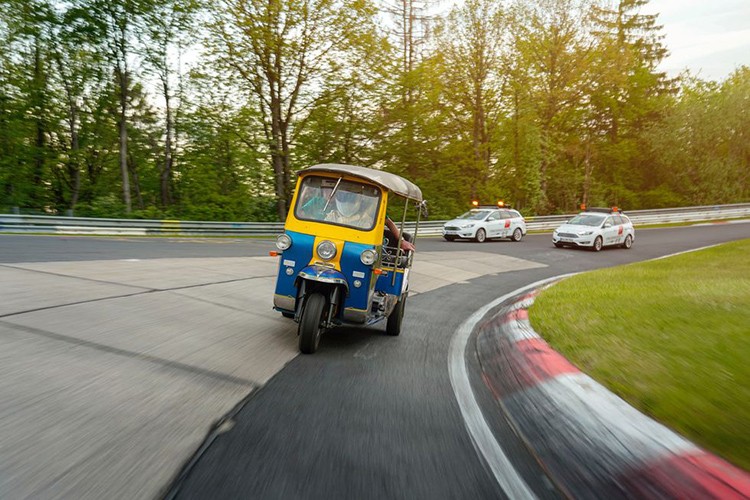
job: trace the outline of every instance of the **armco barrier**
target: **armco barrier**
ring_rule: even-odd
[[[161,220],[117,219],[0,214],[0,232],[8,233],[47,234],[129,235],[134,236],[157,235],[191,236],[271,236],[281,232],[284,224],[276,222],[216,222]],[[750,203],[739,204],[630,211],[626,212],[635,225],[660,224],[750,218]],[[545,231],[553,229],[575,214],[526,217],[528,231]],[[439,221],[421,221],[419,227],[419,234],[425,236],[435,236],[440,235],[445,220]],[[415,222],[406,222],[406,231],[414,231]]]

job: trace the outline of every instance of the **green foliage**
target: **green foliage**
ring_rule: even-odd
[[[372,166],[403,175],[419,185],[430,205],[431,218],[449,218],[466,209],[471,199],[508,201],[528,215],[572,212],[583,202],[631,209],[749,201],[750,195],[750,69],[742,67],[722,82],[705,82],[686,74],[674,82],[654,69],[666,54],[656,16],[641,13],[648,1],[533,0],[506,4],[490,0],[468,0],[434,22],[419,5],[392,1],[379,18],[373,3],[320,0],[293,3],[250,1],[238,12],[236,0],[207,4],[190,0],[108,2],[103,0],[0,0],[4,14],[0,18],[0,206],[44,213],[67,213],[108,217],[128,215],[128,198],[132,217],[246,220],[278,219],[283,215],[296,171],[314,163],[337,162]],[[191,67],[182,58],[195,33],[204,34]],[[123,137],[126,149],[126,190],[120,156]],[[388,18],[389,30],[374,20]]]

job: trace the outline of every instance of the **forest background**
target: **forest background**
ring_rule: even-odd
[[[685,72],[674,79],[656,69],[667,54],[657,16],[641,13],[649,0],[468,0],[438,14],[430,1],[392,0],[108,0],[0,0],[0,212],[187,220],[262,221],[284,220],[297,171],[312,164],[332,162],[371,166],[403,175],[421,186],[433,219],[450,218],[465,210],[473,198],[489,204],[501,198],[528,215],[574,212],[581,203],[637,209],[750,201],[750,67],[739,67],[723,81],[707,81]]]

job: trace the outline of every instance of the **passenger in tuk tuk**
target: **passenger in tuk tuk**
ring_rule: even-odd
[[[400,236],[400,232],[397,226],[390,217],[386,216],[386,225],[393,235],[396,240],[398,240]],[[401,249],[405,251],[416,251],[415,246],[411,242],[406,239],[406,233],[404,238],[401,243]]]

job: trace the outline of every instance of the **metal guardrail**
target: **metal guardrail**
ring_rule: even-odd
[[[215,222],[164,220],[117,219],[0,214],[0,233],[50,234],[128,235],[135,236],[158,235],[177,236],[273,236],[283,231],[283,224],[276,222]],[[625,211],[635,225],[661,224],[687,222],[699,222],[743,218],[750,218],[750,203],[738,204],[630,211]],[[576,214],[526,217],[528,231],[547,231],[555,228]],[[432,236],[441,235],[443,224],[448,221],[420,221],[419,236]],[[414,231],[415,222],[407,222],[405,226],[407,231]]]

